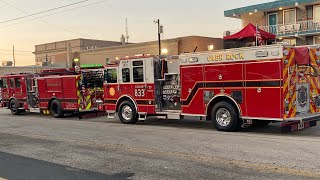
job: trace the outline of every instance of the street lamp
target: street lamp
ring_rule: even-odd
[[[162,55],[167,55],[168,53],[168,49],[162,49],[161,52]]]
[[[208,50],[210,51],[214,50],[214,45],[208,45]]]

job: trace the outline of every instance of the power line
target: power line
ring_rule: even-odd
[[[32,51],[16,50],[14,51],[19,52],[23,52],[28,53],[32,53]],[[11,53],[12,49],[11,50],[7,49],[0,49],[0,51],[10,51]]]
[[[35,56],[32,54],[28,55],[30,54],[19,54],[15,53],[15,55],[20,56]],[[11,54],[6,54],[0,53],[0,55],[8,56],[12,56],[12,52]],[[12,50],[11,49],[11,51],[12,51]]]
[[[91,0],[83,0],[81,1],[80,1],[73,3],[62,6],[61,6],[54,8],[46,10],[31,14],[15,18],[7,20],[0,22],[0,24],[1,24],[13,21],[19,20],[24,18],[33,16],[49,12],[64,8],[72,6],[86,2]]]
[[[100,1],[99,1],[88,4],[81,6],[76,7],[66,10],[61,11],[54,13],[49,14],[39,17],[38,17],[31,19],[7,25],[1,26],[0,27],[1,28],[3,28],[20,24],[26,22],[32,21],[35,20],[39,20],[46,23],[50,24],[49,22],[39,19],[45,17],[46,17],[54,15],[59,14],[70,11],[75,9],[82,8],[97,4],[101,3],[106,1],[107,0],[102,0]],[[83,36],[90,37],[90,36],[79,33],[68,29],[57,25],[51,24],[59,28],[69,32]],[[16,7],[15,8],[22,12],[26,13],[26,12]],[[4,2],[5,1],[1,0],[0,1]],[[94,39],[98,39],[100,38],[96,38]],[[13,7],[12,4],[11,6]]]

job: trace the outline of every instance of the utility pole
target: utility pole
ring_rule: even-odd
[[[48,66],[48,54],[46,54],[46,66]]]
[[[160,57],[162,53],[161,52],[161,33],[163,33],[162,30],[163,32],[162,28],[163,29],[160,23],[160,19],[157,20],[153,22],[156,24],[158,24],[158,37],[159,51],[159,53]]]
[[[67,60],[66,65],[67,63],[67,68],[70,68],[71,54],[71,47],[70,43],[66,41],[67,53]]]
[[[125,28],[126,32],[126,36],[125,39],[126,37],[126,41],[127,45],[129,42],[129,38],[128,25],[128,20],[126,17],[126,21],[125,24],[126,22]]]
[[[15,49],[13,44],[13,66],[15,67],[16,66],[15,57]]]

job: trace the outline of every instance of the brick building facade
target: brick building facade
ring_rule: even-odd
[[[67,62],[69,52],[69,61],[77,60],[78,65],[97,64],[105,65],[107,61],[111,62],[121,58],[143,54],[158,55],[159,53],[158,41],[155,41],[139,43],[122,44],[121,42],[103,41],[101,42],[92,40],[91,45],[89,40],[77,39],[78,40],[63,41],[40,45],[37,45],[35,53],[37,65],[42,65],[46,62],[49,62],[48,65],[65,67],[68,63],[70,67],[74,62]],[[166,53],[168,55],[177,55],[185,52],[202,51],[208,51],[208,48],[218,50],[223,48],[223,40],[220,38],[216,38],[196,36],[190,36],[186,37],[163,40],[161,42],[162,48]],[[71,52],[67,51],[67,45],[69,41],[71,48]]]

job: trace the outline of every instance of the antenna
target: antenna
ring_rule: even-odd
[[[129,39],[128,25],[128,20],[126,17],[125,23],[126,23],[125,27],[126,35],[125,39],[126,37],[126,43],[128,43]]]
[[[15,48],[13,44],[13,66],[15,67],[16,66],[15,55]]]

